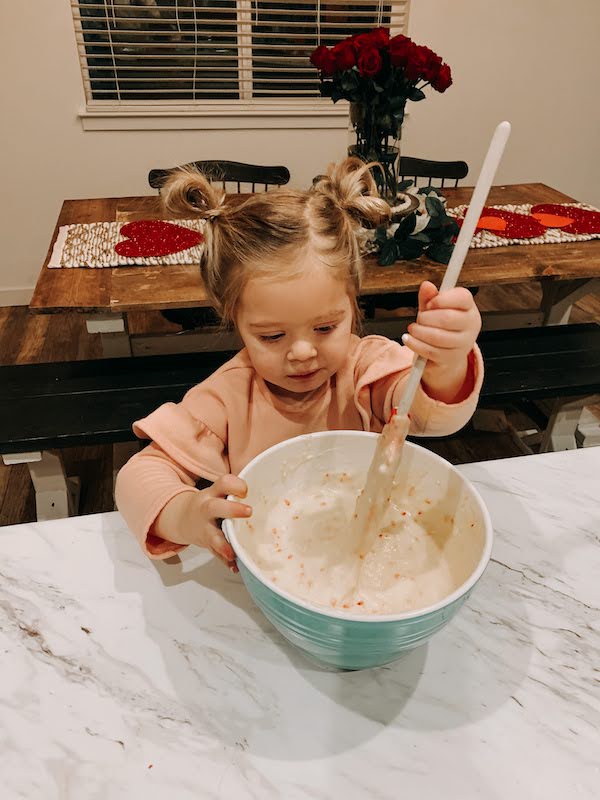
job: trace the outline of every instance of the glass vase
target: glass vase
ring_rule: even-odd
[[[382,134],[375,124],[374,111],[372,107],[357,103],[350,103],[350,119],[356,133],[356,144],[351,145],[348,149],[348,154],[358,157],[365,162],[376,161],[381,165],[381,169],[375,167],[371,170],[381,196],[389,202],[395,201],[397,195],[399,148],[389,142],[391,136]]]

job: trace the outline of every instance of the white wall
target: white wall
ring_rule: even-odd
[[[497,177],[502,183],[543,182],[580,200],[600,207],[600,1],[592,0],[412,0],[409,32],[416,42],[430,46],[452,66],[454,83],[442,96],[434,92],[420,104],[412,104],[412,114],[404,133],[402,150],[405,155],[466,160],[471,165],[471,176],[476,176],[495,124],[505,118],[513,125],[511,138]]]
[[[3,74],[0,98],[3,121],[2,171],[3,195],[0,225],[3,257],[0,262],[0,305],[28,303],[63,199],[151,193],[146,182],[147,170],[200,158],[230,158],[259,163],[285,163],[290,167],[293,185],[304,186],[333,159],[343,156],[347,136],[340,130],[229,130],[185,131],[84,131],[76,114],[85,106],[68,0],[23,0],[0,4],[0,52]],[[600,205],[599,151],[600,125],[598,42],[600,3],[595,0],[430,0],[412,0],[409,34],[419,43],[431,46],[452,66],[455,83],[443,96],[433,92],[419,104],[412,104],[403,133],[402,152],[432,158],[463,158],[471,164],[471,176],[476,176],[494,125],[503,118],[513,122],[513,135],[497,179],[503,182],[543,181],[583,201]]]

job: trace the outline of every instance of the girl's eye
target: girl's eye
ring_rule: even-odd
[[[262,341],[269,342],[273,342],[277,341],[281,338],[282,338],[284,334],[280,333],[272,335],[261,335],[260,338]]]
[[[317,332],[322,333],[329,333],[336,329],[336,325],[326,325],[324,326],[320,326],[315,329]]]

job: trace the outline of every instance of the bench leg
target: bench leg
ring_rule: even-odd
[[[126,314],[118,314],[96,314],[92,317],[86,319],[86,326],[88,333],[94,334],[99,333],[101,337],[101,341],[103,356],[107,358],[114,357],[128,357],[132,355],[131,345]]]
[[[48,451],[25,453],[7,454],[2,457],[5,464],[12,465],[19,463],[26,463],[28,467],[35,493],[36,507],[36,517],[38,521],[61,519],[76,515],[78,510],[80,489],[79,478],[66,476],[60,453]]]
[[[550,417],[540,445],[540,453],[577,449],[576,433],[583,408],[587,401],[586,397],[567,400],[557,399]]]

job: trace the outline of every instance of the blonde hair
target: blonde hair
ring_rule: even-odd
[[[248,279],[259,276],[291,277],[298,274],[298,254],[314,253],[318,260],[346,280],[354,301],[359,293],[363,268],[357,235],[358,226],[371,228],[390,219],[390,207],[378,194],[369,165],[356,158],[348,158],[337,164],[331,164],[325,174],[308,191],[284,189],[253,195],[242,201],[211,184],[203,174],[192,168],[175,169],[160,190],[165,208],[177,214],[196,216],[208,220],[204,230],[205,244],[200,263],[201,272],[210,301],[225,323],[234,323],[240,296]]]

